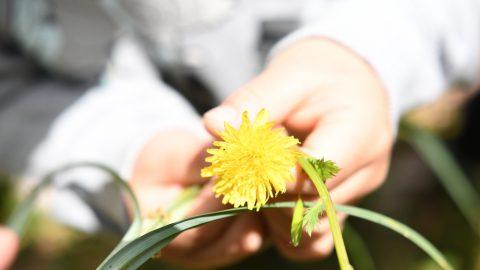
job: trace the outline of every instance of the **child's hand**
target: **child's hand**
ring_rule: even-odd
[[[345,48],[331,41],[320,38],[311,38],[299,41],[288,47],[274,58],[265,70],[250,82],[235,92],[221,105],[205,114],[204,119],[207,129],[213,134],[223,129],[223,122],[238,123],[242,111],[247,110],[253,115],[261,108],[266,108],[276,122],[285,126],[289,132],[304,142],[302,146],[308,153],[320,158],[324,157],[337,163],[342,169],[338,175],[327,183],[335,203],[352,203],[375,189],[384,181],[388,168],[390,152],[393,140],[393,131],[386,94],[377,76],[363,60]],[[290,244],[290,233],[291,211],[274,211],[268,210],[264,212],[274,242],[280,251],[288,257],[296,259],[309,259],[323,257],[330,253],[333,245],[327,223],[324,219],[311,237],[303,237],[301,245],[295,248]],[[287,192],[290,196],[281,196],[295,200],[300,193],[304,199],[314,198],[317,193],[310,181],[303,181],[299,173],[298,181],[290,185]]]
[[[152,139],[141,151],[134,168],[131,185],[138,198],[143,216],[167,209],[187,186],[194,184],[207,183],[203,188],[199,196],[194,202],[187,215],[192,216],[220,210],[226,208],[219,199],[215,198],[208,180],[200,177],[200,170],[204,166],[205,150],[211,144],[211,140],[201,138],[189,132],[177,129],[161,133]],[[263,231],[259,217],[242,215],[237,217],[215,222],[183,233],[177,237],[174,241],[161,251],[161,258],[188,267],[217,267],[232,263],[258,251],[263,241]]]
[[[4,227],[0,226],[0,270],[4,270],[9,269],[14,260],[19,249],[19,240],[17,235],[9,229]]]

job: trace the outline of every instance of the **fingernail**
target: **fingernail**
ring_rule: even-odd
[[[222,105],[211,110],[207,112],[204,116],[207,120],[207,124],[216,131],[220,131],[224,129],[224,124],[225,122],[237,128],[240,124],[240,116],[238,112],[234,108],[227,106]]]

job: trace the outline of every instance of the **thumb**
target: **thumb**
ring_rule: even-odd
[[[269,68],[251,81],[231,94],[221,105],[207,112],[204,116],[204,123],[206,128],[211,134],[215,135],[220,131],[224,129],[224,123],[227,122],[234,126],[239,126],[242,112],[247,111],[253,116],[262,109],[266,109],[274,121],[280,123],[286,118],[289,113],[295,109],[304,98],[305,93],[300,90],[306,89],[300,85],[298,80],[291,74],[287,74],[287,72],[280,68]]]
[[[5,270],[9,268],[13,262],[17,252],[19,248],[19,241],[18,237],[14,232],[7,228],[0,226],[0,251],[1,255],[0,264],[0,270]]]

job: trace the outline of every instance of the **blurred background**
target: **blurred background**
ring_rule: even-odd
[[[179,38],[175,33],[207,28],[216,21],[225,19],[222,14],[236,1],[226,1],[220,8],[210,10],[209,20],[203,19],[206,15],[190,10],[182,10],[188,19],[177,23],[171,23],[179,14],[162,14],[160,21],[155,10],[150,13],[130,7],[128,1],[92,1],[54,0],[48,1],[0,0],[0,223],[5,222],[11,212],[34,183],[27,175],[33,154],[48,134],[54,121],[67,109],[101,81],[116,42],[127,34],[139,40],[145,53],[168,86],[175,89],[201,113],[212,107],[227,94],[225,88],[234,88],[259,68],[245,65],[246,74],[229,77],[232,83],[210,79],[218,70],[202,69],[202,63],[210,59],[201,52],[206,33],[189,40]],[[411,226],[438,247],[459,269],[474,270],[480,269],[480,214],[467,216],[460,209],[470,206],[462,205],[462,188],[452,188],[465,182],[457,183],[448,170],[458,170],[454,167],[439,165],[448,171],[440,171],[424,158],[429,152],[436,156],[437,145],[413,132],[409,128],[414,127],[443,142],[448,156],[460,164],[461,173],[465,174],[466,188],[476,196],[480,193],[480,95],[476,92],[467,91],[460,86],[450,90],[434,102],[415,109],[405,116],[394,151],[390,173],[384,185],[360,203],[361,207],[377,211]],[[51,193],[47,190],[42,196],[23,242],[21,252],[12,269],[92,269],[102,261],[115,245],[125,224],[118,225],[116,230],[103,229],[95,233],[87,233],[66,225],[51,216]],[[404,238],[381,227],[351,218],[347,230],[348,239],[366,245],[373,261],[377,269],[437,269],[433,262],[420,250]],[[292,8],[265,4],[264,10],[274,10],[278,16],[268,17],[261,22],[262,32],[255,40],[261,40],[254,49],[260,51],[253,62],[261,62],[271,45],[297,26],[294,18],[300,4],[294,4]],[[295,263],[281,258],[274,249],[270,248],[230,269],[336,269],[335,256],[321,262]],[[173,269],[153,259],[143,269]],[[153,26],[166,23],[173,27],[156,32]],[[158,1],[163,4],[175,6],[175,1]],[[122,14],[121,10],[130,10],[132,14]],[[139,1],[144,9],[148,1]],[[470,205],[471,209],[480,209],[476,206]],[[471,219],[476,219],[476,229]]]

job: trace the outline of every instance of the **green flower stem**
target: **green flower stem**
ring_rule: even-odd
[[[350,265],[343,238],[341,229],[337,217],[335,209],[327,188],[321,176],[317,173],[315,169],[305,157],[302,157],[297,160],[301,166],[310,178],[314,184],[319,194],[320,198],[323,202],[325,206],[325,209],[333,237],[336,252],[341,270],[349,270],[354,268]]]

